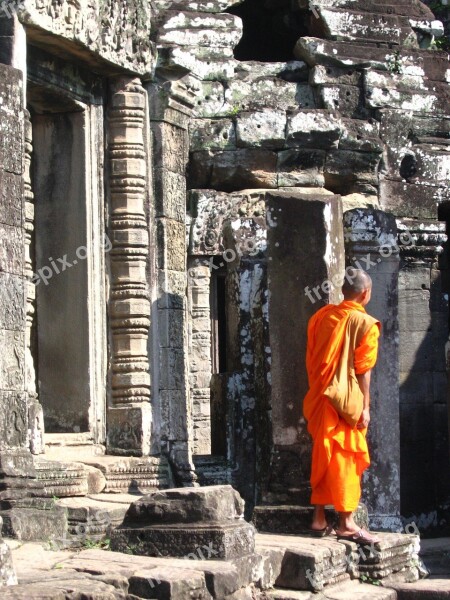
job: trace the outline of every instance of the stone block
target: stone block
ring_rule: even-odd
[[[15,227],[8,225],[0,224],[0,270],[12,274],[22,276],[24,269],[24,242],[23,231],[21,227]]]
[[[23,226],[23,209],[22,204],[23,188],[22,177],[14,173],[10,173],[0,169],[0,223],[14,227],[19,227]]]
[[[380,127],[378,122],[373,119],[366,120],[346,119],[341,119],[342,129],[342,134],[339,143],[339,150],[349,150],[363,152],[381,153],[384,148],[383,144],[379,136],[380,132]]]
[[[325,28],[326,37],[346,41],[383,41],[393,43],[402,44],[408,39],[408,45],[414,47],[414,40],[417,43],[416,39],[411,29],[408,17],[404,16],[388,14],[374,14],[358,12],[346,9],[342,10],[330,9],[322,7],[318,9]]]
[[[202,523],[193,524],[143,526],[135,525],[131,527],[122,526],[114,530],[111,537],[111,546],[114,551],[127,552],[139,555],[152,556],[167,556],[184,557],[195,560],[199,557],[199,548],[204,559],[212,558],[229,560],[250,554],[254,551],[254,527],[243,520],[242,524],[226,524],[219,523],[210,525]]]
[[[205,82],[201,82],[199,91],[196,95],[193,111],[194,117],[204,119],[230,116],[231,109],[226,105],[225,98],[225,89],[223,83],[216,81],[209,81]]]
[[[62,462],[48,460],[44,458],[38,457],[35,460],[37,482],[41,483],[43,487],[41,495],[48,498],[74,496],[85,496],[88,492],[87,473],[83,464],[79,463]]]
[[[201,488],[179,488],[153,493],[137,500],[131,505],[124,520],[123,525],[128,526],[138,523],[142,525],[175,524],[183,524],[205,522],[233,522],[243,519],[244,504],[238,493],[229,485],[222,486],[209,486]]]
[[[185,381],[185,352],[183,348],[160,348],[160,388],[166,390],[179,390],[184,389]]]
[[[277,77],[264,77],[249,79],[242,79],[236,78],[232,81],[224,92],[225,104],[224,109],[230,113],[235,113],[241,111],[255,111],[265,109],[274,109],[281,110],[296,109],[300,103],[303,108],[314,108],[315,106],[312,95],[312,90],[308,85],[292,83],[281,79]]]
[[[0,516],[0,587],[15,585],[18,583],[17,578],[13,564],[12,560],[11,551],[8,545],[5,543],[1,537],[1,533],[3,525],[3,521]]]
[[[164,168],[156,168],[154,172],[155,200],[155,217],[164,217],[175,221],[184,223],[186,210],[186,183],[185,176],[168,170]]]
[[[362,81],[362,73],[356,69],[350,68],[335,67],[329,66],[317,65],[311,69],[310,76],[310,83],[314,86],[330,84],[335,85],[345,85],[358,86]]]
[[[351,118],[360,118],[370,116],[364,106],[364,97],[362,88],[356,86],[346,85],[330,85],[322,85],[318,86],[318,95],[321,101],[321,106],[327,110],[334,111],[339,111],[343,116]]]
[[[185,315],[184,311],[180,310],[175,310],[159,309],[158,314],[158,330],[160,343],[160,347],[167,348],[184,348],[184,337]]]
[[[155,567],[149,570],[135,572],[129,579],[129,587],[128,592],[140,598],[153,598],[161,600],[184,600],[187,598],[195,598],[199,600],[213,600],[207,588],[204,575],[198,571],[189,570],[188,563],[185,569],[167,567]]]
[[[296,444],[304,443],[304,448],[308,449],[307,438],[302,438],[302,431],[306,428],[302,415],[302,406],[298,399],[305,397],[308,387],[305,365],[305,347],[297,341],[305,338],[308,319],[317,309],[328,301],[338,300],[339,290],[342,280],[344,268],[343,234],[342,229],[342,208],[339,197],[302,194],[297,192],[268,192],[266,196],[268,232],[268,285],[271,301],[269,306],[270,332],[272,355],[272,408],[273,440],[276,445],[295,448]],[[304,462],[308,462],[308,456],[299,459],[298,454],[294,453],[291,476],[295,483],[293,487],[299,489],[308,479]],[[323,282],[335,282],[336,288],[331,283],[322,288]],[[314,288],[318,291],[318,297],[313,293]]]
[[[350,576],[346,572],[347,566],[345,545],[330,539],[325,542],[317,539],[304,537],[289,537],[271,534],[257,534],[257,550],[261,553],[266,549],[281,549],[284,553],[279,574],[274,586],[296,590],[310,590],[316,592],[322,591],[325,586],[342,581],[349,580]]]
[[[24,389],[25,381],[25,336],[24,332],[7,330],[0,329],[0,346],[3,350],[0,354],[0,390],[10,390],[19,392]]]
[[[415,405],[416,402],[425,403],[430,405],[434,402],[433,379],[433,374],[413,371],[411,372],[400,372],[399,383],[400,401],[401,405],[406,404],[410,404]],[[402,332],[400,335],[400,345],[406,344],[409,337],[408,333],[402,335]],[[403,431],[403,426],[401,426],[401,430]]]
[[[112,454],[117,454],[137,456],[148,455],[150,451],[151,427],[152,416],[151,413],[151,407],[149,403],[140,403],[140,405],[117,407],[109,407],[107,415],[107,448]]]
[[[236,135],[234,123],[231,119],[193,119],[190,124],[189,128],[190,142],[190,151],[208,150],[206,149],[217,150],[232,149],[236,147]]]
[[[160,392],[161,413],[162,423],[162,438],[166,440],[188,441],[188,418],[187,414],[188,410],[186,404],[186,393],[184,389],[171,389],[167,390],[163,389]]]
[[[20,276],[2,272],[0,270],[0,328],[9,330],[22,331],[25,329],[25,308],[26,302],[24,286],[24,279]]]
[[[406,216],[410,218],[427,219],[436,219],[437,212],[436,205],[442,202],[450,200],[450,192],[446,186],[440,185],[421,185],[384,179],[380,181],[380,198],[381,204],[385,209],[394,213],[397,217]]]
[[[323,169],[326,155],[325,151],[317,150],[303,150],[291,149],[282,151],[278,153],[278,164],[277,168],[278,174],[278,183],[279,187],[302,186],[322,187],[324,183]]]
[[[185,157],[186,133],[183,129],[171,124],[163,122],[152,122],[151,127],[152,131],[153,149],[154,157],[156,164],[161,165],[161,167],[178,174],[183,175],[185,171]]]
[[[275,149],[284,147],[286,132],[286,111],[268,110],[258,112],[241,112],[238,117],[236,123],[237,146],[242,147],[261,147]]]
[[[235,47],[239,42],[242,36],[242,22],[240,18],[233,15],[225,14],[221,14],[211,15],[207,13],[195,13],[175,11],[172,14],[169,10],[169,17],[163,26],[159,31],[157,38],[158,44],[170,44],[180,46],[209,46],[231,48]]]
[[[287,126],[287,146],[299,146],[303,148],[311,148],[322,149],[337,148],[338,143],[341,133],[341,128],[340,121],[332,113],[325,111],[319,111],[302,110],[292,112],[288,115]]]
[[[101,471],[106,481],[104,492],[115,494],[134,493],[138,492],[142,494],[161,488],[165,488],[169,486],[170,476],[169,467],[166,459],[158,457],[150,456],[135,457],[129,456],[100,456],[91,458],[87,457],[83,458],[84,464]],[[127,496],[125,500],[127,509],[131,499]]]
[[[380,153],[355,152],[344,150],[332,150],[328,154],[324,170],[326,187],[335,191],[347,191],[347,194],[357,182],[374,185],[378,185],[378,167],[380,160]]]
[[[158,309],[179,309],[181,310],[185,308],[185,293],[187,281],[187,277],[185,271],[158,270]]]
[[[163,218],[159,218],[156,223],[158,251],[158,269],[177,271],[184,271],[186,268],[186,252],[185,227],[185,223]]]
[[[433,339],[431,333],[424,331],[412,331],[407,334],[408,343],[400,346],[399,351],[399,363],[401,372],[415,371],[425,373],[433,370]]]
[[[422,289],[418,290],[403,290],[399,295],[399,323],[401,334],[406,335],[412,331],[421,331],[425,332],[430,330],[431,326],[431,317],[429,304],[430,298],[430,291]]]
[[[425,266],[416,266],[406,269],[402,269],[399,273],[399,296],[403,290],[429,290],[431,285],[431,275],[430,268]]]
[[[227,151],[218,153],[214,152],[196,152],[192,155],[189,173],[190,188],[213,189],[229,192],[249,188],[275,188],[277,184],[277,176],[276,171],[277,157],[276,153],[268,150],[248,149],[244,149],[233,152]]]

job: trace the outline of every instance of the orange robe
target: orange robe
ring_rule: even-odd
[[[312,466],[311,470],[312,504],[333,505],[338,512],[352,512],[357,508],[361,493],[360,479],[363,472],[370,464],[366,435],[367,429],[352,428],[341,418],[323,393],[332,380],[338,364],[345,330],[346,316],[351,310],[366,311],[360,304],[350,301],[345,301],[338,305],[328,305],[319,310],[310,320],[308,326],[307,369],[310,388],[304,400],[303,411],[308,424],[308,430],[313,439]],[[363,374],[374,366],[377,358],[379,327],[378,323],[370,328],[355,351],[354,358],[356,374]]]

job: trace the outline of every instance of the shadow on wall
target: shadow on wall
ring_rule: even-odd
[[[409,269],[402,269],[400,273],[401,282],[399,302],[400,322],[400,447],[401,513],[404,518],[413,519],[421,531],[431,534],[438,529],[441,536],[443,527],[450,532],[450,467],[448,417],[448,393],[445,360],[445,345],[448,335],[448,301],[444,294],[441,272],[429,264]]]
[[[309,25],[312,15],[308,10],[293,10],[287,2],[278,2],[258,0],[246,0],[244,3],[226,11],[241,18],[243,22],[243,37],[235,49],[235,58],[242,61],[251,60],[266,62],[282,62],[294,60],[293,48],[300,37],[309,35],[310,31]]]

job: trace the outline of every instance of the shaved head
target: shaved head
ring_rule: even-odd
[[[345,299],[351,300],[361,295],[366,290],[371,289],[372,285],[372,281],[368,273],[363,270],[350,267],[348,267],[345,272],[344,283],[343,281],[342,292]]]

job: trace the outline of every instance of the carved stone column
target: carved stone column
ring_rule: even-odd
[[[211,271],[208,265],[198,265],[194,262],[189,271],[189,303],[190,321],[189,326],[190,334],[189,338],[190,354],[189,358],[190,376],[190,388],[192,396],[193,428],[193,454],[206,455],[211,454],[211,392],[210,388],[212,375],[211,354],[211,321],[210,298]]]
[[[110,237],[112,244],[110,255],[111,276],[109,309],[111,354],[111,393],[107,422],[107,445],[109,453],[117,454],[148,455],[150,451],[151,419],[148,343],[150,320],[150,303],[146,272],[149,249],[148,225],[145,210],[145,203],[148,185],[144,129],[146,120],[146,94],[139,79],[121,77],[114,82],[111,89],[111,104],[108,123],[110,166]]]
[[[399,409],[399,339],[398,294],[399,250],[397,243],[397,225],[393,215],[374,209],[354,209],[344,213],[344,222],[347,264],[367,271],[372,279],[373,284],[371,300],[367,308],[368,313],[380,320],[382,327],[377,364],[374,369],[371,385],[371,421],[368,433],[369,446],[371,457],[371,466],[364,474],[362,500],[368,505],[371,527],[377,530],[388,530],[395,531],[401,529],[400,510],[400,432]]]
[[[32,142],[32,126],[29,113],[25,110],[24,131],[25,143],[24,162],[25,166],[24,175],[25,236],[25,276],[27,280],[26,295],[26,336],[25,359],[25,389],[28,395],[28,416],[30,449],[33,454],[40,454],[44,452],[44,428],[43,411],[38,399],[35,368],[32,346],[35,324],[36,290],[33,278],[34,212],[34,197],[30,172],[33,147]]]
[[[194,97],[191,90],[181,81],[157,82],[149,86],[153,146],[155,189],[155,200],[154,204],[156,228],[157,262],[157,275],[154,282],[154,300],[157,307],[157,343],[154,347],[156,361],[155,371],[158,382],[155,398],[160,415],[159,433],[161,450],[170,458],[177,485],[192,485],[196,479],[192,459],[192,426],[190,400],[188,361],[186,275],[186,171],[189,143],[187,130]]]

